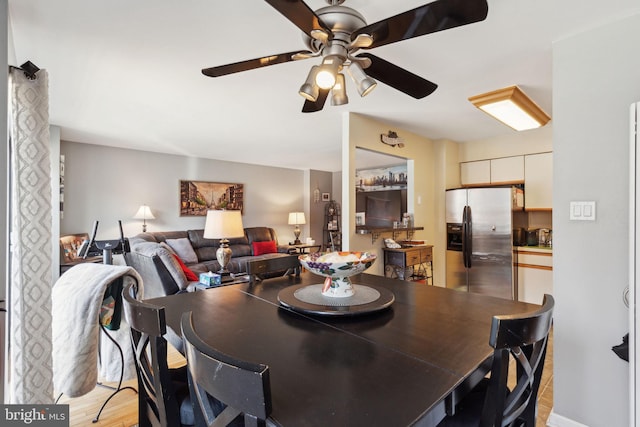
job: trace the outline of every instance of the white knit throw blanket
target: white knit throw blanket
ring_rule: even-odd
[[[120,277],[124,277],[124,286],[136,280],[139,288],[138,297],[142,296],[142,279],[132,267],[89,263],[74,266],[62,275],[56,282],[52,290],[52,318],[53,372],[54,390],[70,397],[82,396],[94,389],[98,380],[98,366],[100,366],[100,379],[106,382],[119,381],[122,367],[119,350],[109,339],[103,338],[99,346],[99,337],[105,335],[100,333],[99,314],[105,291],[110,284]],[[124,380],[135,378],[135,367],[130,338],[130,329],[122,315],[120,328],[114,331],[106,330],[119,344],[125,357],[124,372]],[[98,349],[102,360],[98,363]]]

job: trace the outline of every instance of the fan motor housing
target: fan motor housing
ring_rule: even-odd
[[[351,33],[367,24],[365,19],[360,13],[353,9],[345,6],[328,6],[318,9],[315,13],[321,20],[332,32],[335,40],[340,40],[346,43],[350,43],[350,37]],[[321,41],[314,39],[303,33],[303,39],[308,48],[313,52],[317,52],[321,50],[323,46]]]

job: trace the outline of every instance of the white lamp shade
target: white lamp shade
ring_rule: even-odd
[[[237,210],[209,210],[207,213],[203,237],[209,239],[235,238],[244,236],[244,230],[242,220],[241,211]]]
[[[288,223],[290,225],[295,225],[306,224],[306,221],[304,212],[291,212],[290,214],[289,212]]]
[[[145,205],[141,205],[136,213],[133,218],[136,219],[144,219],[142,220],[151,219],[155,219],[155,218],[150,209],[149,206]]]

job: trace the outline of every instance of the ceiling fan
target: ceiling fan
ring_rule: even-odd
[[[207,76],[215,77],[292,61],[317,57],[322,58],[321,64],[313,66],[298,93],[306,99],[302,112],[314,112],[322,110],[330,91],[332,105],[347,104],[344,71],[348,73],[353,80],[360,96],[366,96],[376,85],[378,80],[416,99],[420,99],[432,93],[437,88],[436,84],[369,53],[358,53],[361,49],[365,50],[416,37],[485,20],[488,12],[487,0],[437,0],[372,24],[367,24],[363,16],[355,10],[341,4],[346,0],[326,0],[329,5],[314,12],[303,0],[264,0],[304,32],[303,38],[309,50],[299,50],[203,69],[202,73]]]

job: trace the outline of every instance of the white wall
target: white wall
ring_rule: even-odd
[[[628,378],[629,374],[628,364],[617,357],[611,350],[628,330],[627,310],[622,301],[623,290],[628,284],[628,199],[629,107],[632,102],[640,100],[640,57],[637,46],[640,41],[640,14],[557,42],[553,46],[553,112],[554,190],[553,213],[554,235],[554,292],[557,304],[554,325],[554,415],[559,421],[570,420],[592,427],[629,426]],[[573,200],[592,200],[597,202],[596,222],[569,221],[569,202]]]
[[[8,275],[9,235],[8,231],[9,185],[8,127],[7,120],[0,120],[0,135],[3,135],[3,146],[0,150],[0,193],[0,240],[0,276],[0,299],[5,300],[8,294]],[[8,66],[13,60],[11,41],[11,35],[9,21],[7,0],[0,0],[0,58],[0,81],[8,82]],[[0,346],[0,358],[5,361],[9,344],[6,339],[5,328],[8,323],[6,314],[0,313]],[[0,372],[0,403],[5,403],[5,390],[9,391],[8,383],[9,379],[9,364],[2,364],[5,370]],[[8,109],[7,102],[0,102],[0,117],[8,117]],[[2,84],[0,88],[0,99],[8,99],[8,93],[7,84]],[[0,307],[5,307],[4,302]]]
[[[8,126],[7,120],[0,120],[0,135],[3,135],[3,146],[0,150],[0,162],[2,173],[0,173],[0,185],[1,191],[0,198],[2,201],[0,211],[0,255],[0,299],[5,299],[8,282],[8,264],[9,245],[8,230],[9,188],[9,159]],[[6,0],[0,0],[0,22],[2,30],[0,33],[0,55],[3,59],[0,65],[0,81],[7,82],[10,60],[9,55],[11,40],[11,35],[9,29],[8,4]],[[8,106],[6,101],[0,104],[0,117],[8,117]],[[0,99],[8,99],[8,86],[5,84],[0,86]],[[2,391],[0,386],[0,396]]]
[[[204,217],[179,217],[179,180],[194,180],[239,183],[244,184],[244,206],[243,223],[245,227],[258,226],[269,226],[276,229],[280,245],[293,240],[293,228],[287,224],[289,211],[303,211],[307,207],[304,171],[194,158],[62,141],[60,153],[66,155],[64,214],[61,225],[61,234],[90,232],[94,221],[99,219],[98,239],[112,239],[120,237],[116,220],[122,220],[125,236],[132,236],[142,231],[142,220],[131,219],[141,204],[149,205],[156,219],[147,222],[149,231],[200,229],[204,227]],[[308,235],[308,224],[302,227],[302,235]]]

